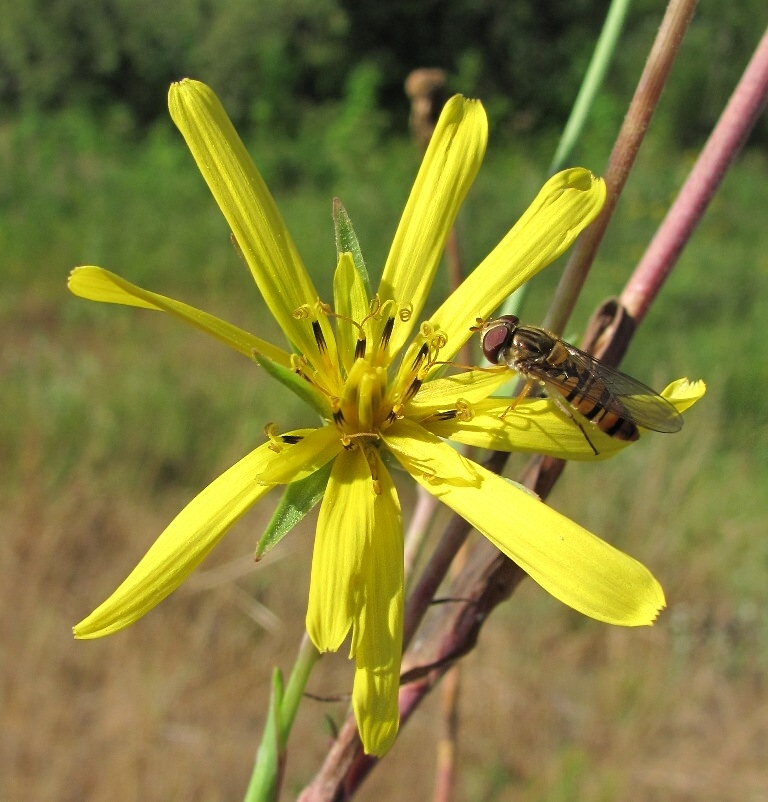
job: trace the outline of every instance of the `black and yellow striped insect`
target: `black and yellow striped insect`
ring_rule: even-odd
[[[541,386],[553,402],[577,424],[594,453],[598,452],[581,423],[559,399],[563,399],[577,412],[608,435],[621,440],[632,441],[639,438],[638,427],[668,433],[679,431],[684,420],[671,403],[642,383],[603,363],[541,327],[521,325],[517,316],[505,315],[488,321],[479,320],[475,329],[480,331],[482,350],[487,360],[497,365],[506,365],[519,373],[525,380],[525,386],[515,403],[530,394],[535,385]]]

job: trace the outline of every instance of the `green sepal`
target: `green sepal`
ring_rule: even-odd
[[[261,353],[254,350],[253,354],[256,361],[266,372],[300,398],[319,414],[324,420],[329,418],[331,414],[330,408],[324,396],[316,390],[304,379],[293,371],[283,366]]]
[[[336,246],[338,259],[342,253],[349,252],[352,256],[354,265],[363,281],[368,299],[372,297],[370,281],[358,240],[346,210],[338,198],[333,199],[333,216]]]
[[[333,460],[304,479],[288,484],[282,498],[256,548],[255,559],[259,560],[270,550],[309,513],[323,497],[329,478]]]
[[[280,712],[283,704],[284,686],[281,670],[275,668],[273,675],[269,706],[261,742],[258,749],[255,765],[243,802],[273,802],[278,799],[284,761],[284,744],[280,732]]]

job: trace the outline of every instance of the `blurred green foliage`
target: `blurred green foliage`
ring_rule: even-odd
[[[165,115],[164,96],[169,82],[190,75],[213,85],[238,125],[268,125],[273,134],[295,133],[311,119],[316,107],[341,101],[361,68],[385,123],[406,118],[402,84],[409,71],[420,66],[440,66],[448,71],[454,89],[483,97],[496,123],[515,131],[563,126],[608,7],[608,0],[436,0],[379,2],[375,0],[181,0],[158,2],[151,0],[6,0],[0,19],[0,108],[5,110],[59,108],[75,104],[101,111],[121,103],[134,123],[142,127]],[[712,126],[768,19],[765,0],[702,0],[668,91],[673,97],[667,122],[670,135],[684,144],[695,142]],[[661,0],[638,0],[632,9],[602,110],[614,119],[614,108],[624,109],[665,8]],[[768,138],[765,121],[756,136]]]

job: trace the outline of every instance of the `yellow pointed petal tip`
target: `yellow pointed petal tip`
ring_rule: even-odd
[[[361,668],[356,669],[353,691],[353,706],[360,736],[366,754],[381,757],[389,751],[396,739],[399,727],[399,709],[398,704],[399,672],[396,667],[394,671],[381,670],[377,671]]]
[[[394,355],[406,343],[414,326],[420,321],[420,314],[430,289],[450,231],[463,201],[477,174],[485,154],[488,130],[486,114],[480,102],[456,95],[448,101],[442,111],[401,217],[383,272],[378,292],[382,301],[392,300],[409,303],[411,313],[407,319],[397,321],[387,351]]]
[[[98,608],[72,629],[77,639],[99,638],[122,630],[142,617],[183,583],[236,521],[270,490],[270,486],[259,483],[255,478],[282,458],[270,448],[271,443],[266,443],[247,455],[212,482],[184,508],[161,534],[125,580]],[[303,429],[292,434],[305,434]]]
[[[681,378],[671,383],[661,392],[661,396],[666,399],[681,413],[687,410],[703,397],[706,391],[706,386],[703,380],[697,380],[691,381],[686,378]]]
[[[450,482],[443,479],[442,463],[449,465],[457,459],[456,452],[437,438],[421,436],[419,449],[414,442],[404,448],[397,438],[386,438],[387,445],[402,465],[420,485],[460,515],[518,565],[548,593],[579,612],[603,622],[624,626],[650,625],[665,605],[663,590],[657,580],[645,566],[541,502],[479,465],[474,465],[474,470],[480,481],[474,485]],[[422,466],[428,461],[433,472],[425,475]]]
[[[566,251],[578,236],[600,213],[606,198],[605,182],[585,168],[571,168],[555,175],[548,180],[528,208],[502,240],[447,299],[428,321],[431,325],[445,334],[447,345],[441,353],[441,359],[451,360],[471,335],[467,319],[487,317],[515,290]]]
[[[268,306],[289,340],[305,355],[316,355],[317,347],[311,328],[295,318],[294,311],[306,305],[314,305],[318,295],[272,196],[214,92],[206,85],[190,79],[185,79],[170,86],[168,100],[171,117],[183,136],[207,184],[230,227],[240,250]],[[331,345],[332,339],[326,322],[320,322]]]

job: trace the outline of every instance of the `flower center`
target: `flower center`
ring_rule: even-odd
[[[299,356],[297,371],[328,397],[334,424],[338,429],[345,446],[351,447],[355,440],[377,441],[380,433],[405,414],[407,404],[416,395],[430,370],[437,362],[438,353],[446,344],[445,334],[426,323],[422,323],[416,341],[397,370],[391,372],[393,360],[387,349],[396,320],[395,314],[389,314],[394,303],[382,304],[374,297],[368,314],[360,323],[333,312],[329,305],[318,301],[315,307],[316,314],[336,318],[337,346],[346,341],[348,353],[338,353],[338,364],[329,364],[327,356],[329,351],[320,325],[316,317],[311,323],[321,360],[314,371],[307,370],[307,360]],[[410,316],[412,310],[407,306],[397,310],[397,316],[404,321]],[[297,317],[311,318],[306,307],[296,313]],[[339,329],[347,326],[346,334],[354,330],[355,338],[344,337]]]

